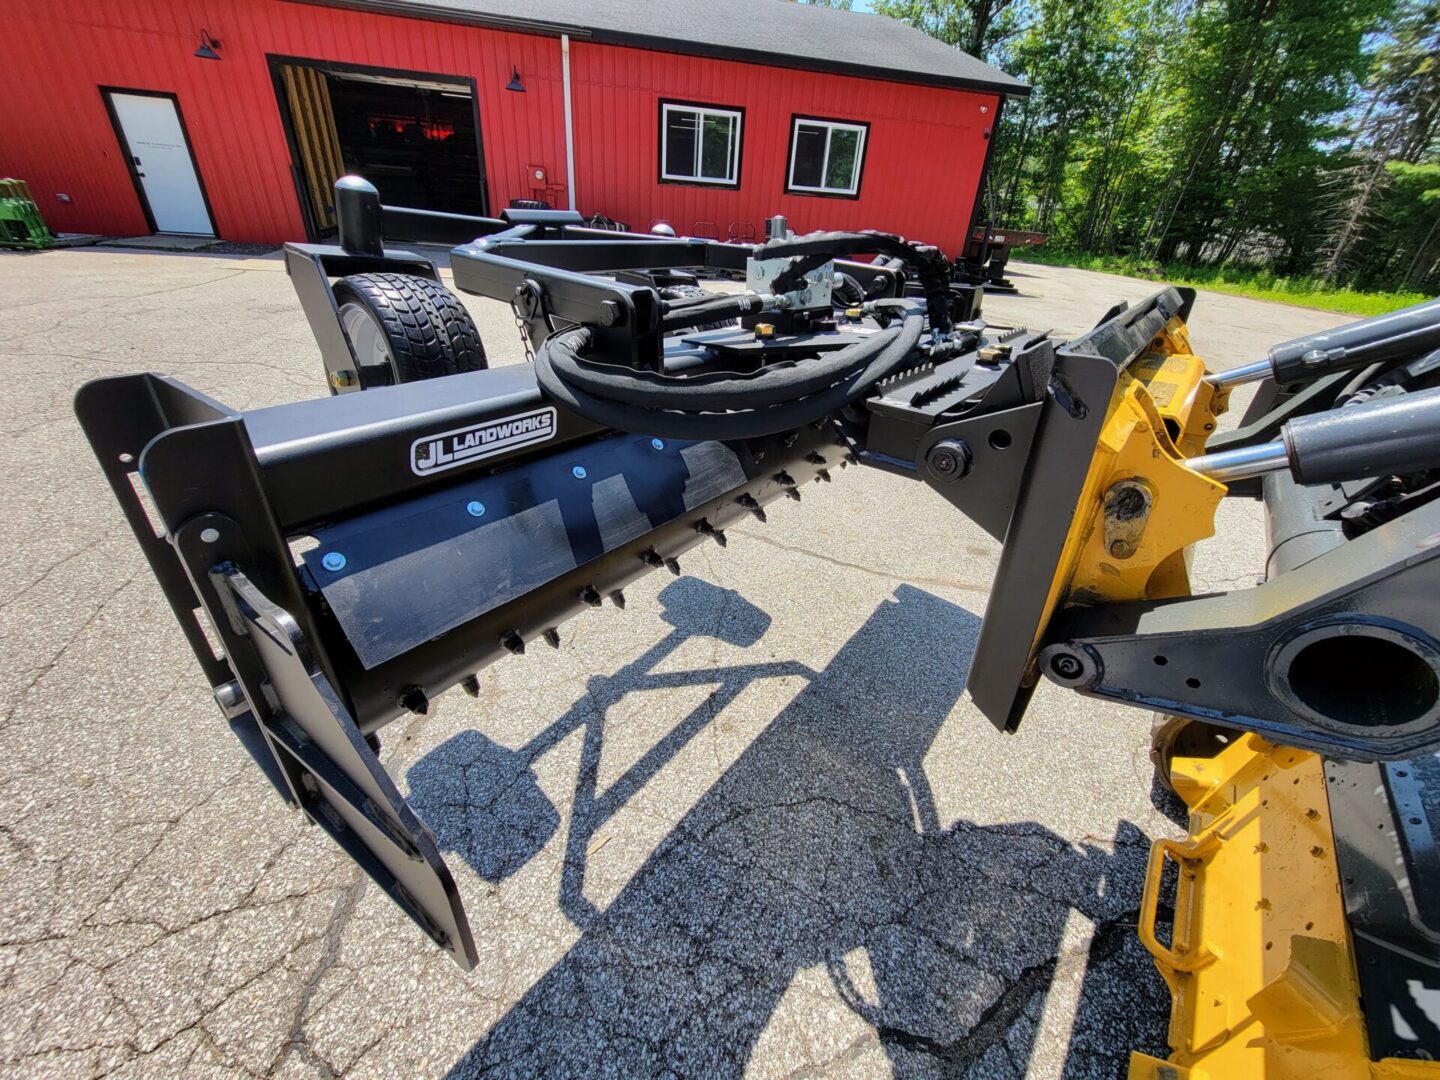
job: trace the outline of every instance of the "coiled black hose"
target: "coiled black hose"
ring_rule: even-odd
[[[672,438],[728,440],[759,437],[786,431],[829,416],[898,369],[911,357],[924,327],[925,317],[914,303],[896,300],[878,302],[899,316],[899,323],[819,358],[771,364],[749,373],[719,372],[675,376],[636,370],[585,358],[594,341],[590,329],[581,327],[548,338],[535,353],[535,373],[540,386],[550,397],[585,418],[618,430]]]

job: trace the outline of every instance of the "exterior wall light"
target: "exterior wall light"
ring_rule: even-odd
[[[222,59],[218,51],[221,44],[218,40],[210,36],[207,29],[202,28],[201,35],[201,44],[195,51],[193,55],[198,58],[217,61]]]

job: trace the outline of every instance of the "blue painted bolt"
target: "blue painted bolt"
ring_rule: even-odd
[[[338,572],[344,569],[347,564],[347,558],[341,553],[332,551],[325,554],[322,560],[322,564],[326,570],[333,572]]]
[[[482,517],[485,513],[486,509],[483,503],[477,500],[473,500],[467,503],[466,508],[467,513],[473,517]]]
[[[586,469],[582,466],[577,465],[572,468],[572,475],[578,479],[584,479],[587,475]]]
[[[651,441],[652,448],[658,451],[665,449],[665,442],[659,438],[653,438]]]

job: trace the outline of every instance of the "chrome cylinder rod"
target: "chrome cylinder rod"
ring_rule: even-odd
[[[1211,373],[1205,376],[1205,381],[1217,389],[1261,380],[1273,374],[1273,367],[1269,359],[1267,358],[1224,371]]]
[[[1279,471],[1289,468],[1290,464],[1284,441],[1276,441],[1192,458],[1184,462],[1189,468],[1222,483]]]

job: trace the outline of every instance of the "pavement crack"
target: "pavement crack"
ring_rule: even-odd
[[[761,534],[732,527],[727,531],[732,534],[750,538],[784,551],[810,558],[837,568],[856,571],[892,582],[899,582],[911,585],[947,588],[984,594],[989,594],[990,585],[981,585],[945,578],[926,577],[914,575],[900,575],[865,565],[835,558],[797,545],[789,545]]]
[[[343,891],[337,900],[324,933],[322,953],[305,984],[292,1011],[290,1027],[275,1057],[264,1071],[266,1075],[273,1074],[289,1055],[298,1054],[326,1080],[334,1080],[340,1073],[311,1046],[305,1027],[306,1015],[325,978],[338,963],[342,937],[365,890],[367,879],[363,871],[356,869],[351,885]]]
[[[120,534],[122,530],[117,527],[108,530],[99,536],[89,541],[81,547],[48,566],[36,577],[22,587],[19,591],[0,602],[0,612],[5,610],[44,583],[58,570],[76,559],[88,554],[92,554],[99,545]]]
[[[127,578],[98,604],[81,625],[72,632],[48,660],[42,664],[15,694],[11,703],[0,718],[0,724],[8,723],[14,710],[56,667],[67,652],[100,617],[108,605],[139,577],[138,571]]]
[[[83,314],[73,317],[93,320],[95,312],[111,308],[117,305],[154,296],[170,294],[211,285],[250,272],[242,269],[203,280],[165,288],[115,297],[86,309]],[[11,344],[41,335],[48,335],[61,328],[71,321],[70,316],[58,320],[50,326],[23,334],[10,336],[8,340]]]
[[[1066,954],[1058,952],[1039,963],[1027,967],[1003,990],[965,1034],[949,1042],[893,1025],[878,1025],[875,1031],[883,1044],[926,1055],[935,1060],[943,1077],[959,1079],[994,1047],[999,1046],[1009,1056],[1007,1041],[1010,1030],[1034,997],[1048,988]],[[1130,911],[1098,924],[1085,949],[1090,967],[1115,955],[1138,924],[1139,911]]]

